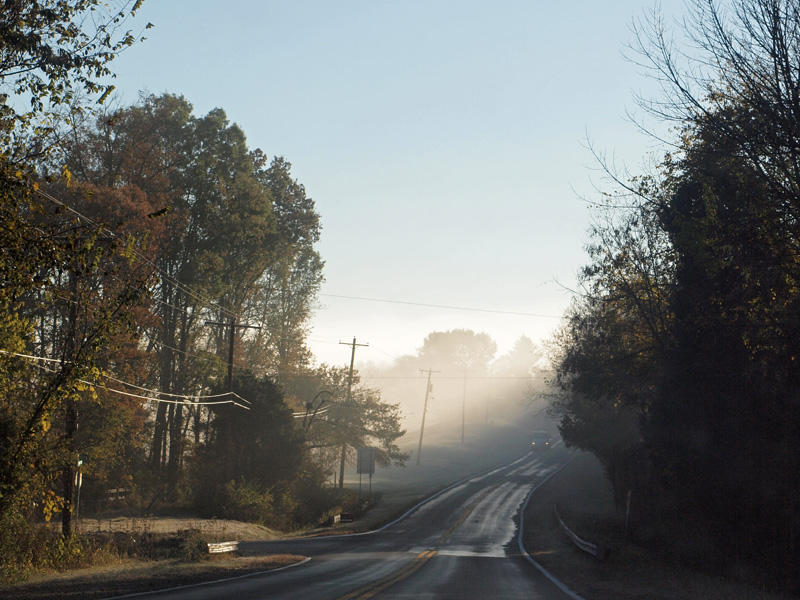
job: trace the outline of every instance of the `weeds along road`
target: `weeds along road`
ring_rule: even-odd
[[[526,599],[562,599],[567,597],[520,554],[517,539],[519,508],[530,490],[567,461],[568,455],[562,446],[551,450],[530,453],[512,463],[461,482],[418,507],[405,517],[375,532],[355,535],[245,543],[239,545],[243,554],[295,553],[312,557],[307,563],[285,570],[214,583],[136,596],[143,598],[168,598],[200,600],[231,598],[238,600],[283,598],[290,599],[304,598],[340,600],[365,600],[369,598],[408,598],[467,599],[471,598]]]

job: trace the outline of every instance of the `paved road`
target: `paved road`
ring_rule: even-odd
[[[568,460],[562,447],[527,455],[510,464],[463,481],[418,507],[405,517],[376,532],[346,536],[247,543],[239,546],[244,554],[290,552],[312,557],[305,564],[277,572],[152,594],[145,597],[200,600],[231,598],[237,600],[310,598],[324,600],[365,600],[369,598],[460,599],[563,599],[567,597],[520,555],[516,540],[519,509],[529,490]]]

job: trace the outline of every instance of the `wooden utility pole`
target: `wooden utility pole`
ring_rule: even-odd
[[[348,384],[346,404],[348,407],[352,408],[352,382],[353,376],[355,351],[357,346],[367,347],[369,344],[358,344],[355,335],[351,343],[349,342],[340,342],[338,344],[352,346],[351,357],[348,380]],[[346,452],[346,448],[347,444],[344,441],[341,446],[340,470],[339,477],[339,488],[343,488],[343,482]]]
[[[425,398],[422,419],[418,448],[417,461],[417,465],[419,465],[421,460],[421,453],[423,440],[425,421],[429,396],[431,389],[431,373],[438,373],[441,371],[435,371],[429,368],[427,371],[428,376],[427,380]],[[425,373],[425,370],[420,369],[420,373]]]
[[[252,328],[253,329],[261,329],[261,327],[244,324],[237,324],[237,317],[233,315],[228,323],[217,321],[206,321],[205,325],[228,326],[229,328],[229,342],[228,363],[226,387],[229,392],[233,392],[232,385],[235,342],[235,332],[237,328],[242,329]]]
[[[244,329],[251,328],[260,330],[262,327],[243,324],[237,324],[237,316],[233,314],[227,324],[220,321],[206,321],[206,325],[229,326],[229,347],[228,351],[227,388],[228,392],[233,392],[233,371],[235,344],[235,332],[237,328]],[[224,419],[223,440],[224,455],[223,460],[223,465],[226,477],[228,477],[232,471],[233,467],[232,459],[233,439],[233,427],[231,419]]]
[[[464,374],[463,382],[462,399],[462,412],[461,435],[461,444],[464,445],[465,435],[465,414],[466,396],[466,392],[467,372],[465,369]]]

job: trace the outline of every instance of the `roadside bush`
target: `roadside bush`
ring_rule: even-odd
[[[358,515],[362,514],[368,505],[359,500],[357,493],[347,490],[342,490],[326,485],[327,473],[308,459],[300,470],[292,479],[275,481],[269,485],[261,481],[242,478],[221,484],[207,466],[204,470],[200,461],[195,461],[193,469],[194,507],[200,516],[233,519],[250,522],[285,531],[293,530],[323,522],[331,515],[341,512],[348,512]]]
[[[25,580],[34,570],[46,568],[65,569],[85,565],[88,554],[81,539],[75,536],[65,540],[60,536],[60,529],[38,522],[42,515],[49,517],[61,507],[60,498],[52,492],[42,492],[34,493],[34,485],[12,494],[0,495],[5,504],[0,514],[0,581],[8,583]]]
[[[208,547],[206,538],[198,530],[190,530],[178,533],[184,535],[180,545],[180,558],[184,560],[195,562],[204,559],[208,558]]]
[[[221,495],[217,516],[226,518],[258,523],[266,525],[272,524],[274,512],[273,498],[270,493],[263,492],[245,482],[238,482],[230,481],[225,485]]]
[[[319,467],[308,460],[302,474],[291,483],[291,492],[295,500],[292,517],[295,528],[324,521],[332,514],[340,499],[340,491],[336,488],[325,485],[327,474]]]
[[[0,529],[2,533],[0,537],[0,580],[4,583],[11,583],[25,580],[34,569],[50,566],[42,549],[47,549],[58,542],[58,538],[44,528],[32,526],[27,520],[15,514],[5,514],[0,520]]]
[[[320,514],[315,523],[326,525],[331,517],[337,514],[346,513],[357,519],[364,515],[368,510],[378,504],[381,498],[381,494],[377,493],[367,496],[365,495],[359,496],[358,492],[346,489],[328,488],[328,502],[326,510]]]
[[[91,555],[100,557],[104,553],[109,556],[117,558],[137,558],[147,560],[162,560],[175,559],[191,561],[197,561],[207,556],[207,538],[198,530],[183,530],[175,533],[166,534],[146,532],[142,533],[117,532],[109,533],[94,533],[86,535],[83,542],[85,548],[91,551]]]
[[[60,531],[43,525],[26,521],[17,524],[9,523],[9,518],[4,518],[0,523],[0,583],[14,583],[24,581],[35,571],[46,569],[66,570],[92,565],[107,564],[119,558],[120,554],[115,544],[97,540],[90,537],[75,535],[66,540],[61,536]]]

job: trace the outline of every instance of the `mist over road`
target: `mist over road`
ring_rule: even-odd
[[[149,594],[142,597],[204,600],[227,597],[241,600],[271,598],[304,598],[349,600],[373,598],[446,598],[561,599],[567,597],[520,555],[516,541],[519,509],[530,489],[563,464],[569,455],[561,446],[547,451],[529,453],[506,465],[461,481],[418,507],[405,517],[375,532],[343,536],[242,543],[240,547],[243,554],[296,553],[312,557],[305,564],[281,571],[204,585]]]

